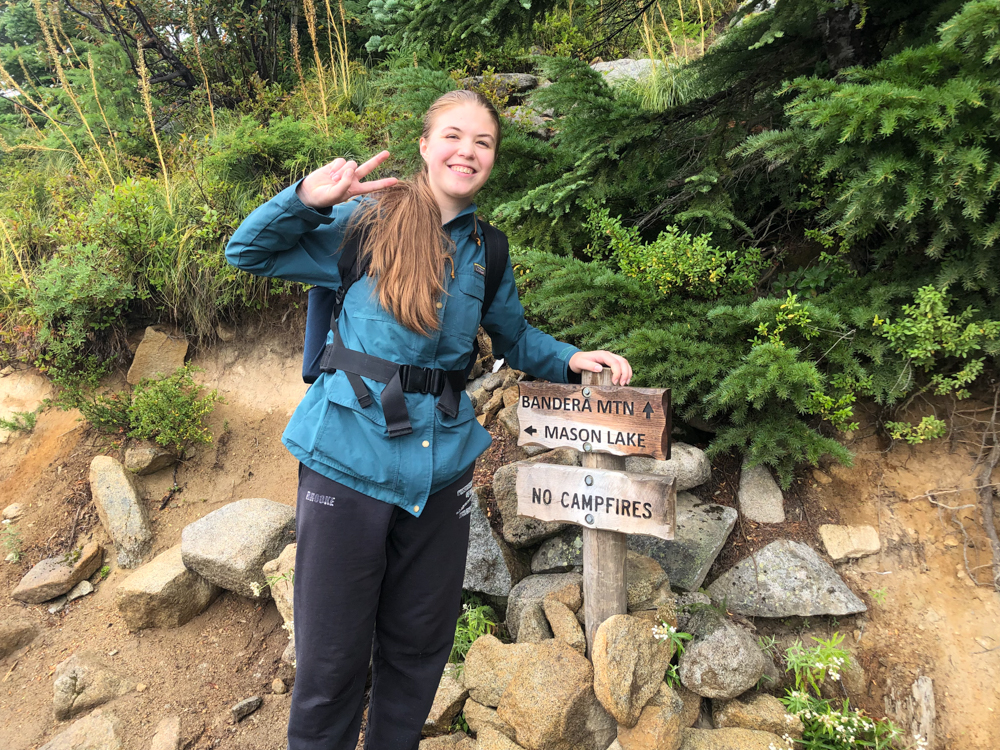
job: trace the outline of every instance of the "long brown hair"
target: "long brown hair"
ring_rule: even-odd
[[[439,327],[437,303],[444,291],[444,275],[447,264],[453,268],[453,242],[443,229],[440,209],[431,191],[426,166],[410,180],[399,182],[374,194],[375,201],[364,202],[349,230],[364,232],[361,254],[370,258],[369,275],[374,277],[380,304],[404,327],[426,336]],[[501,134],[500,119],[493,105],[481,94],[467,90],[453,90],[436,99],[423,118],[423,137],[427,139],[438,115],[453,107],[468,103],[480,105],[490,113],[496,132],[494,153],[498,152]]]

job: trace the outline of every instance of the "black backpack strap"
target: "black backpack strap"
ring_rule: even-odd
[[[483,234],[485,242],[486,258],[485,292],[482,313],[484,318],[498,290],[509,258],[509,241],[505,234],[484,220],[480,219],[478,221],[483,230]]]
[[[341,280],[341,285],[336,291],[336,300],[329,325],[332,330],[337,330],[336,322],[342,309],[344,300],[348,291],[354,283],[367,274],[370,262],[370,256],[361,257],[360,249],[364,239],[362,230],[356,229],[345,239],[338,262],[338,270]]]

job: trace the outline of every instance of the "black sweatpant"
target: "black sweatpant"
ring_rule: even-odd
[[[429,498],[419,519],[402,509],[364,495],[300,465],[297,505],[297,546],[294,587],[294,623],[297,673],[293,691],[288,733],[288,750],[355,750],[359,736],[369,656],[373,659],[366,745],[366,750],[415,750],[451,648],[460,607],[469,532],[472,467],[453,484]]]

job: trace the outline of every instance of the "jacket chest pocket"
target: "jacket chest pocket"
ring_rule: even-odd
[[[450,296],[447,302],[443,329],[445,333],[466,342],[471,342],[475,337],[480,324],[485,293],[485,279],[475,272],[461,272],[456,275],[455,281],[449,289]]]

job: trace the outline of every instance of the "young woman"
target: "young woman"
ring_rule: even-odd
[[[337,372],[324,372],[307,392],[284,433],[283,443],[300,462],[294,602],[297,671],[289,724],[289,750],[354,750],[358,739],[369,659],[373,663],[366,746],[370,750],[415,750],[452,645],[464,577],[474,461],[491,443],[462,387],[452,389],[453,376],[466,368],[480,322],[492,338],[494,352],[514,367],[550,381],[567,382],[572,374],[611,367],[615,383],[628,384],[632,373],[627,360],[605,351],[582,352],[526,324],[509,262],[493,303],[481,320],[486,260],[473,198],[489,177],[500,142],[500,119],[488,100],[471,91],[453,91],[438,98],[425,115],[420,147],[425,169],[410,182],[362,180],[390,155],[384,151],[361,165],[337,158],[254,211],[237,230],[225,251],[229,262],[252,273],[334,288],[339,287],[338,256],[346,237],[362,232],[361,254],[370,257],[369,274],[350,287],[329,346]],[[398,364],[423,369],[437,385],[404,392],[398,377],[377,379],[365,372],[396,372]]]

